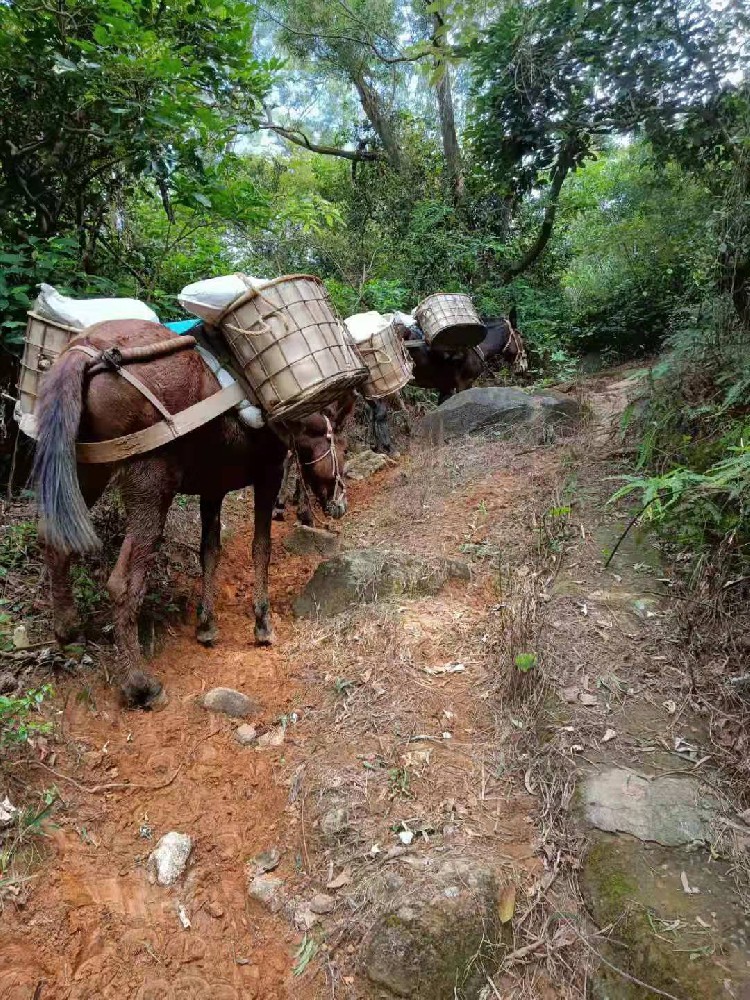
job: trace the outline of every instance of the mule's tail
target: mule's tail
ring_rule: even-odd
[[[78,482],[75,448],[83,406],[83,392],[85,373],[89,360],[83,352],[69,351],[53,366],[44,380],[36,406],[37,442],[31,477],[36,493],[39,511],[41,532],[46,542],[62,552],[83,554],[99,548],[100,544]]]

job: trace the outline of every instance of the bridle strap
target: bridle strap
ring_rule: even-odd
[[[332,424],[328,416],[323,414],[326,425],[326,437],[329,443],[328,450],[321,455],[308,462],[302,462],[296,443],[293,450],[295,458],[298,465],[303,487],[310,500],[310,495],[303,471],[303,467],[313,466],[324,460],[330,455],[332,460],[335,483],[332,501],[336,503],[345,492],[345,484],[335,443],[335,437]]]

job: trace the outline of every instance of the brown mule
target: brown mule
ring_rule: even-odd
[[[215,579],[220,549],[220,510],[227,492],[254,486],[254,536],[253,541],[255,638],[260,645],[272,642],[268,585],[272,510],[281,484],[285,457],[290,447],[296,455],[309,489],[329,516],[342,517],[347,508],[343,476],[343,449],[335,435],[339,422],[347,418],[346,407],[334,407],[279,430],[246,428],[232,411],[150,453],[109,465],[76,465],[75,440],[105,441],[144,429],[161,419],[155,407],[116,373],[104,372],[86,380],[87,356],[81,352],[65,350],[43,382],[36,411],[38,436],[32,479],[36,490],[51,587],[56,637],[65,644],[81,633],[69,575],[71,558],[99,547],[89,512],[115,474],[125,507],[126,535],[108,585],[113,607],[120,682],[127,704],[147,708],[161,695],[161,685],[144,667],[138,641],[137,618],[145,592],[147,573],[161,537],[168,511],[177,492],[200,496],[202,592],[198,613],[197,640],[209,645],[216,640]],[[220,385],[196,352],[188,351],[128,367],[173,414],[217,392]],[[158,324],[140,321],[112,321],[91,326],[77,341],[101,350],[113,347],[128,348],[157,343],[175,335]]]

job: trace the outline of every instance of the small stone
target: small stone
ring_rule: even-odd
[[[213,918],[217,919],[221,919],[224,915],[224,909],[218,902],[212,901],[206,907],[207,911]]]
[[[293,918],[295,925],[299,930],[306,931],[310,930],[314,925],[320,921],[319,915],[313,912],[308,904],[304,903],[296,907],[294,911]]]
[[[21,624],[14,628],[12,638],[13,646],[18,650],[29,649],[30,643],[26,626]]]
[[[347,461],[345,467],[345,476],[353,480],[362,480],[368,478],[384,468],[389,464],[389,460],[384,454],[376,453],[371,450],[366,450],[354,456]]]
[[[254,858],[252,862],[258,873],[267,873],[276,869],[280,862],[280,853],[277,847],[274,846],[264,851]]]
[[[231,688],[217,687],[207,692],[202,699],[202,705],[209,711],[226,715],[237,718],[244,718],[256,712],[258,707],[255,702],[246,695]]]
[[[334,897],[324,893],[317,893],[312,899],[309,904],[310,910],[315,914],[325,915],[333,911],[336,904]]]
[[[0,828],[6,827],[12,824],[19,809],[11,803],[10,799],[6,796],[2,802],[0,802]]]
[[[278,912],[283,905],[283,882],[281,878],[266,874],[259,874],[252,878],[248,886],[249,895],[263,904],[273,913]]]
[[[257,747],[276,747],[282,745],[285,739],[285,728],[281,725],[268,731],[260,736],[257,741]]]
[[[163,886],[169,886],[175,883],[182,875],[187,865],[192,848],[192,840],[188,835],[174,831],[170,831],[159,840],[156,847],[149,857],[147,865],[150,881],[155,882]]]
[[[256,741],[257,735],[257,731],[253,725],[245,723],[238,727],[234,734],[235,741],[242,746],[247,746]]]
[[[320,823],[321,833],[328,839],[336,839],[347,831],[349,826],[349,819],[347,810],[343,808],[335,808],[327,811],[321,818]]]

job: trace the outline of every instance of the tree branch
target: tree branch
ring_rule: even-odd
[[[503,267],[503,279],[505,283],[509,283],[529,268],[541,255],[545,249],[552,235],[562,187],[573,163],[573,140],[569,140],[562,148],[552,172],[552,176],[547,203],[544,213],[543,220],[536,238],[524,254],[517,260]]]
[[[380,152],[362,149],[348,150],[337,147],[312,142],[304,133],[297,129],[291,129],[272,122],[269,117],[269,121],[260,124],[260,128],[271,131],[293,144],[319,154],[339,157],[355,162],[370,162],[382,159]]]
[[[257,10],[266,18],[284,30],[295,36],[312,38],[317,40],[338,41],[348,42],[371,50],[380,61],[386,64],[399,64],[418,61],[434,54],[431,49],[409,55],[400,52],[394,45],[399,54],[394,56],[387,56],[372,40],[338,33],[329,33],[318,31],[309,31],[297,28],[281,20],[265,8],[258,6]],[[465,54],[464,50],[456,49],[454,54]],[[347,11],[352,14],[346,6],[342,4]]]

